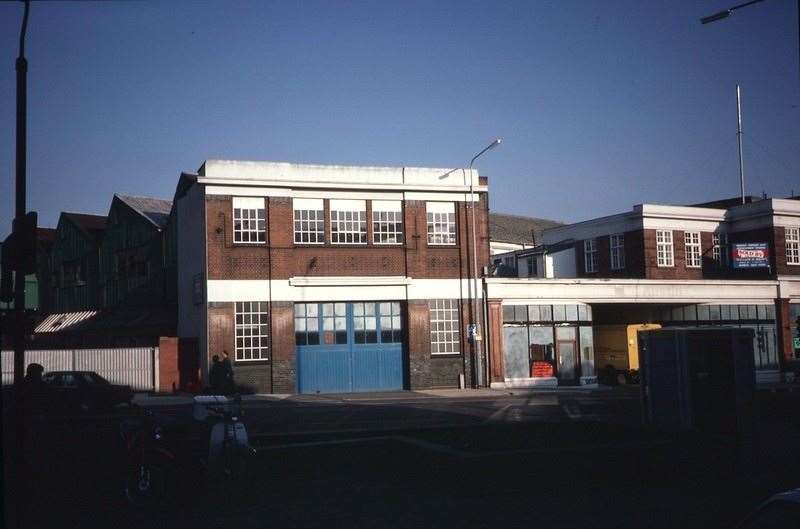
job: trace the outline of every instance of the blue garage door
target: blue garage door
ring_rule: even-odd
[[[403,388],[403,340],[401,306],[399,302],[299,303],[294,305],[297,360],[298,390],[302,393],[359,392],[368,391],[399,390]]]

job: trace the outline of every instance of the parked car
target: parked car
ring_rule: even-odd
[[[800,525],[800,488],[776,494],[763,503],[759,508],[739,525],[738,524],[737,529],[797,529]]]
[[[89,371],[56,371],[43,374],[42,379],[54,392],[53,397],[56,405],[65,406],[70,409],[78,409],[82,411],[98,411],[109,410],[119,404],[130,403],[133,393],[130,386],[112,384],[95,372]]]

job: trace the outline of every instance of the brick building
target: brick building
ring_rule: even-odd
[[[494,332],[490,352],[493,363],[492,381],[499,385],[536,382],[530,374],[523,377],[531,345],[540,339],[538,326],[593,327],[595,332],[582,337],[562,330],[563,340],[548,335],[545,347],[555,375],[552,379],[591,381],[596,361],[602,369],[613,353],[596,349],[598,335],[613,326],[637,325],[682,326],[732,326],[752,328],[758,373],[760,380],[779,380],[782,372],[793,370],[800,359],[796,321],[800,315],[800,201],[792,199],[763,199],[737,205],[724,201],[698,206],[636,205],[631,211],[544,230],[540,246],[497,257],[512,261],[515,278],[487,278],[490,330]],[[587,319],[579,317],[582,309]]]
[[[198,340],[202,369],[207,372],[211,356],[227,350],[232,357],[236,381],[257,391],[281,393],[351,391],[458,386],[462,379],[467,386],[476,382],[476,354],[465,334],[466,325],[481,315],[471,315],[471,271],[488,265],[487,184],[474,170],[385,167],[354,167],[208,160],[196,174],[181,174],[175,197],[179,310],[178,333],[181,338]],[[472,263],[470,183],[474,187],[477,267]]]

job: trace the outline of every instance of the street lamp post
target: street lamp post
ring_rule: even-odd
[[[475,385],[480,387],[482,380],[481,356],[480,341],[478,338],[480,334],[477,296],[478,298],[477,282],[478,270],[477,266],[476,249],[477,243],[475,221],[475,211],[476,205],[474,193],[474,180],[472,174],[472,170],[475,160],[488,151],[500,145],[503,139],[497,138],[474,156],[472,158],[469,163],[470,195],[471,253],[472,266],[471,289],[472,299],[470,332],[472,339],[473,349],[474,355],[473,368],[475,375]]]

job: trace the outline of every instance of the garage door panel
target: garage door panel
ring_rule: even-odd
[[[402,347],[366,348],[356,347],[353,352],[353,391],[402,390]]]
[[[304,348],[298,350],[298,369],[299,389],[300,393],[317,393],[346,392],[350,391],[350,384],[351,358],[348,348],[339,349],[324,347],[318,348]]]

